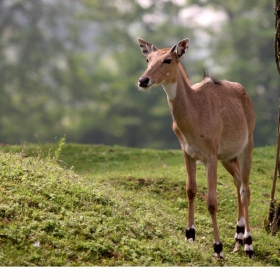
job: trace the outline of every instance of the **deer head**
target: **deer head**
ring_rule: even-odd
[[[138,82],[138,86],[144,89],[147,89],[153,86],[157,85],[174,84],[177,80],[178,63],[181,61],[185,53],[187,52],[190,40],[187,38],[181,41],[177,44],[170,48],[165,48],[160,50],[153,45],[147,42],[140,38],[138,38],[138,42],[141,50],[143,54],[146,58],[148,64],[148,68],[140,78]]]

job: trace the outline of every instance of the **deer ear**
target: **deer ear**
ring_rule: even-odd
[[[181,41],[176,45],[171,48],[170,52],[173,52],[176,48],[176,52],[178,61],[180,61],[183,57],[186,52],[187,52],[190,40],[187,38]]]
[[[138,42],[139,45],[141,50],[144,55],[145,56],[147,57],[150,53],[158,50],[155,46],[147,42],[140,38],[137,38]]]

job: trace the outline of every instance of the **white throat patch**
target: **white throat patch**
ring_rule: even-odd
[[[168,99],[170,100],[175,98],[176,96],[177,86],[177,82],[176,82],[172,84],[166,84],[162,85],[166,93]]]

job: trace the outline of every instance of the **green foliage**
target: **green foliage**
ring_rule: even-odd
[[[57,145],[35,145],[1,147],[0,158],[0,248],[0,263],[5,266],[279,266],[280,254],[279,232],[274,236],[267,234],[262,222],[267,218],[270,189],[273,175],[275,148],[269,147],[255,149],[250,183],[251,189],[250,221],[256,255],[254,259],[247,258],[241,248],[238,253],[232,254],[237,211],[237,196],[231,177],[219,165],[217,190],[219,199],[218,221],[221,235],[224,245],[225,261],[218,261],[212,257],[213,230],[210,216],[206,210],[205,197],[206,192],[205,169],[203,165],[197,164],[198,195],[196,199],[195,214],[197,238],[193,244],[184,242],[187,203],[185,196],[185,169],[181,151],[167,150],[134,149],[116,146],[66,144],[61,147],[64,142],[63,137]],[[278,189],[275,196],[279,197],[280,193]]]

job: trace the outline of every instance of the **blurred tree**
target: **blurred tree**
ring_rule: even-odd
[[[54,141],[54,135],[59,136],[63,133],[63,124],[65,99],[69,99],[67,91],[65,95],[63,76],[68,63],[66,59],[70,51],[76,50],[79,44],[75,37],[75,28],[70,21],[74,14],[78,2],[73,0],[67,2],[63,1],[29,0],[22,1],[8,0],[1,0],[0,5],[0,93],[0,141],[12,144],[19,143],[23,141]]]
[[[10,143],[55,141],[55,138],[65,134],[68,142],[115,144],[132,146],[158,148],[179,148],[179,143],[171,129],[171,119],[163,90],[159,87],[150,94],[140,92],[137,87],[137,80],[146,68],[145,60],[137,44],[136,37],[141,37],[161,48],[171,46],[187,36],[191,39],[191,47],[183,61],[193,81],[200,81],[202,68],[209,68],[210,72],[215,72],[219,78],[237,81],[244,85],[253,99],[257,116],[255,139],[256,145],[273,144],[275,140],[278,91],[278,81],[273,54],[273,35],[274,31],[272,3],[262,0],[252,2],[243,0],[239,1],[203,0],[171,1],[110,0],[106,1],[94,0],[1,0],[0,8],[0,142]],[[208,14],[223,16],[220,24],[206,24]],[[188,11],[197,10],[195,18]]]

